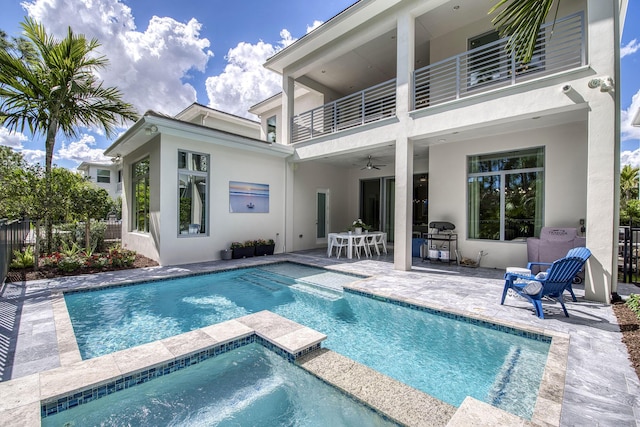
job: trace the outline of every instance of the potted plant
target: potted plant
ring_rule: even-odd
[[[258,239],[255,243],[256,247],[255,248],[255,256],[271,255],[275,254],[274,253],[275,243],[272,239],[266,240],[262,239]]]
[[[355,234],[361,234],[363,230],[369,230],[370,227],[365,224],[362,220],[358,218],[357,220],[353,221],[352,226],[351,228],[350,226],[350,230],[354,230]]]
[[[233,242],[230,246],[230,248],[232,252],[232,258],[235,259],[239,259],[244,257],[244,244],[241,242]]]
[[[255,254],[255,241],[251,240],[248,240],[244,242],[244,256],[247,257],[253,257]]]

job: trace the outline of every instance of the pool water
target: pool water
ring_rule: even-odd
[[[280,263],[266,266],[88,292],[66,294],[65,298],[82,356],[86,359],[181,333],[262,310],[268,310],[328,335],[324,346],[455,406],[459,406],[468,395],[530,420],[535,403],[549,348],[549,342],[535,340],[439,315],[412,309],[347,292],[318,296],[316,291],[306,292],[304,282],[319,280],[331,286],[354,281],[354,277],[296,264]]]
[[[369,408],[356,402],[327,384],[258,344],[251,344],[181,370],[58,413],[42,419],[42,426],[143,426],[298,426],[315,427],[360,425],[386,427],[397,426]]]

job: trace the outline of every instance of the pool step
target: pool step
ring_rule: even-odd
[[[331,301],[336,301],[342,298],[342,293],[328,288],[324,288],[312,283],[306,283],[301,281],[297,281],[299,282],[290,286],[290,288],[322,298]]]

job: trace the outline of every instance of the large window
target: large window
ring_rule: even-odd
[[[150,193],[149,188],[149,160],[148,158],[133,164],[132,169],[133,197],[133,207],[132,230],[142,232],[149,232],[149,197]]]
[[[111,174],[110,170],[102,169],[97,169],[97,182],[100,183],[110,183],[110,178]]]
[[[267,128],[267,141],[270,142],[276,142],[276,129],[277,131],[276,122],[276,116],[273,116],[268,118],[266,122]]]
[[[543,223],[544,177],[544,148],[536,148],[525,150],[468,157],[468,238],[473,239],[485,239],[506,241],[523,240],[528,237],[538,236]]]
[[[208,226],[207,221],[208,198],[207,196],[209,155],[195,153],[184,151],[178,151],[178,205],[179,213],[178,233],[181,235],[199,235],[206,234]]]

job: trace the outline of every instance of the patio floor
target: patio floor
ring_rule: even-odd
[[[544,303],[545,319],[537,319],[530,303],[509,297],[501,307],[499,301],[503,286],[503,270],[458,267],[414,259],[412,271],[393,271],[392,254],[371,259],[353,260],[327,258],[323,249],[265,257],[111,272],[22,283],[8,283],[0,297],[0,380],[5,381],[60,367],[60,352],[53,317],[51,292],[82,287],[145,280],[288,260],[372,277],[357,284],[375,293],[392,294],[400,298],[421,301],[426,304],[510,323],[568,334],[570,341],[560,426],[640,426],[640,381],[630,363],[615,316],[610,306],[585,300],[583,286],[573,286],[579,302],[565,302],[571,318],[565,317],[558,303]],[[619,283],[618,294],[640,293],[640,287]]]

